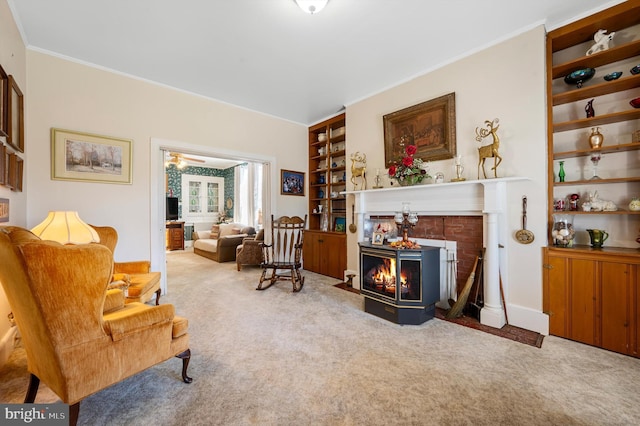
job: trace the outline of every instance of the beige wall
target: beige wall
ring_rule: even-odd
[[[29,147],[40,155],[30,160],[29,183],[38,190],[28,192],[27,226],[34,226],[52,209],[78,210],[82,218],[89,223],[115,226],[120,237],[116,256],[118,260],[150,258],[150,147],[152,138],[173,141],[172,143],[233,152],[245,155],[252,153],[275,158],[277,163],[272,171],[278,174],[280,168],[302,170],[306,169],[306,126],[293,123],[146,82],[30,50],[27,54],[28,74],[31,91],[28,111]],[[53,127],[133,139],[133,183],[129,185],[103,184],[52,180],[50,164],[50,129]],[[281,197],[276,187],[274,212],[285,211],[289,214],[302,214],[306,209],[306,200],[300,197]]]
[[[475,140],[475,127],[482,126],[485,120],[500,119],[500,152],[504,160],[498,169],[499,177],[518,176],[529,178],[525,183],[509,183],[508,188],[508,228],[510,233],[505,240],[506,247],[500,250],[503,258],[502,275],[507,295],[510,322],[518,326],[547,333],[547,316],[542,314],[541,248],[546,242],[546,126],[544,49],[545,43],[545,30],[539,26],[505,41],[347,107],[348,155],[356,151],[366,152],[369,175],[368,187],[372,187],[376,169],[384,170],[383,115],[453,92],[456,96],[457,151],[462,155],[466,179],[477,179],[478,144]],[[536,239],[532,245],[516,244],[513,234],[521,225],[522,195],[528,196],[528,229],[535,233]],[[348,234],[348,268],[357,272],[357,243],[353,234]],[[431,174],[442,170],[448,182],[452,176],[453,160],[435,161],[430,166]]]

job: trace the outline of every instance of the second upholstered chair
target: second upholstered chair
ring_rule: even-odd
[[[150,261],[146,260],[138,260],[140,261],[114,262],[114,267],[112,279],[112,287],[121,287],[126,288],[126,303],[135,302],[145,303],[151,300],[155,295],[155,304],[158,305],[161,293],[160,280],[161,276],[160,272],[154,272],[150,270]],[[108,248],[114,253],[118,239],[117,231],[113,228],[108,226],[97,226],[91,225],[96,231],[100,238],[100,243]]]

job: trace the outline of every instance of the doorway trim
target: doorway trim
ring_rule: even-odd
[[[275,192],[271,188],[277,188],[276,161],[275,157],[224,149],[217,147],[190,144],[185,142],[152,137],[150,141],[150,240],[151,267],[153,271],[161,271],[161,286],[162,294],[167,294],[165,234],[166,230],[164,216],[165,207],[164,200],[166,195],[164,185],[165,180],[164,157],[164,151],[175,151],[191,155],[205,156],[266,164],[269,168],[270,179],[264,182],[263,190],[266,200],[266,210],[269,212],[277,210]]]

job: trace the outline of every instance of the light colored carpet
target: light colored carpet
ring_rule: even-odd
[[[172,252],[168,257],[169,294],[160,301],[175,304],[178,313],[189,318],[192,356],[189,374],[195,379],[189,386],[180,380],[181,361],[174,358],[84,400],[81,404],[79,425],[386,425],[627,425],[640,423],[640,360],[553,337],[547,337],[540,349],[436,319],[419,326],[400,326],[363,312],[362,296],[333,287],[337,280],[307,272],[303,291],[292,295],[290,283],[281,282],[263,292],[255,291],[260,270],[250,266],[237,273],[234,263],[220,264],[188,252]],[[16,350],[8,365],[1,369],[0,401],[22,402],[28,379],[23,352]],[[57,400],[44,386],[35,402],[51,402]]]

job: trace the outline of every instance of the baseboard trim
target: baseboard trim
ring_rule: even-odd
[[[518,327],[528,330],[534,331],[546,336],[549,334],[549,320],[548,315],[540,311],[535,310],[517,305],[507,304],[507,310],[508,320],[509,324]]]

